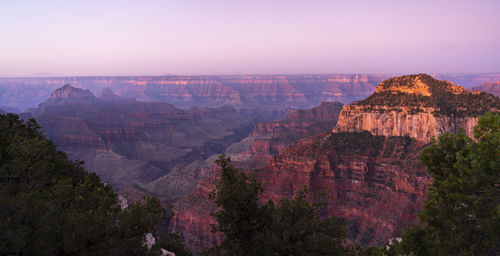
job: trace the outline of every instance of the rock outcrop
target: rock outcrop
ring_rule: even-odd
[[[59,101],[71,99],[72,100],[80,99],[84,98],[93,99],[96,97],[87,89],[86,90],[72,87],[70,84],[67,84],[60,88],[59,88],[52,92],[50,99],[55,100],[59,100]]]
[[[374,94],[364,100],[345,106],[342,111],[337,125],[333,132],[351,132],[368,131],[375,135],[388,136],[408,136],[427,143],[433,138],[445,132],[457,132],[461,127],[467,135],[472,136],[473,128],[477,122],[479,116],[489,111],[498,111],[500,107],[500,99],[490,94],[482,92],[471,92],[450,82],[437,80],[427,75],[421,74],[391,78],[378,85]]]

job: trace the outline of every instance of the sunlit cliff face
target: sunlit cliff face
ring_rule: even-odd
[[[332,131],[337,132],[353,132],[368,131],[374,135],[391,136],[408,136],[420,141],[427,142],[445,132],[457,132],[461,127],[468,136],[473,136],[473,128],[478,120],[478,116],[489,111],[498,111],[500,106],[500,99],[488,94],[469,91],[448,81],[440,81],[426,75],[417,75],[396,77],[386,80],[378,85],[374,94],[365,100],[344,106],[337,125]]]

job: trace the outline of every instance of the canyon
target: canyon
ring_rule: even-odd
[[[264,188],[263,202],[270,199],[276,202],[281,198],[291,198],[304,186],[313,191],[326,191],[330,195],[323,213],[327,216],[334,214],[347,224],[349,239],[367,245],[380,245],[397,236],[402,228],[415,222],[425,196],[427,184],[432,181],[417,158],[432,138],[444,132],[456,132],[460,127],[469,133],[477,121],[477,117],[487,112],[500,110],[499,99],[487,93],[468,91],[449,82],[438,80],[423,74],[393,78],[382,82],[368,101],[381,102],[386,105],[378,104],[370,105],[357,102],[343,107],[341,112],[332,114],[339,117],[334,128],[310,134],[302,134],[300,139],[290,141],[282,147],[270,146],[273,139],[287,137],[286,129],[274,128],[278,122],[260,123],[249,137],[226,149],[236,166],[257,174]],[[210,224],[215,223],[209,214],[217,209],[208,199],[208,193],[214,189],[217,181],[217,170],[211,158],[211,163],[205,163],[205,178],[200,179],[194,190],[175,203],[175,230],[180,232],[193,250],[198,251],[221,240],[221,234],[210,233]],[[443,103],[442,109],[431,105],[435,96]],[[251,137],[258,137],[261,132],[271,138],[263,142]],[[431,121],[425,122],[411,115],[425,115]],[[358,118],[372,113],[378,115],[372,118]],[[245,150],[234,150],[243,144],[247,145]],[[309,121],[310,123],[319,122],[324,115],[320,115],[318,119]],[[418,120],[410,124],[401,120]],[[394,124],[401,124],[399,129],[394,129]],[[435,121],[441,118],[449,122]],[[382,125],[379,133],[376,125]],[[388,129],[382,129],[383,125],[389,125]],[[394,101],[393,92],[399,100]],[[257,160],[253,165],[249,159]]]
[[[112,184],[117,190],[133,185],[142,186],[169,173],[173,169],[199,159],[204,159],[213,154],[221,152],[224,148],[248,135],[254,124],[266,115],[255,111],[247,110],[237,111],[234,107],[228,106],[215,109],[201,108],[179,109],[168,103],[152,102],[139,102],[134,99],[117,97],[110,88],[104,89],[100,97],[96,97],[88,90],[75,88],[70,85],[65,85],[52,93],[50,98],[39,105],[39,107],[21,115],[24,119],[35,118],[42,128],[43,132],[63,151],[72,159],[84,160],[87,170],[97,173],[103,180]]]
[[[305,110],[292,110],[282,119],[271,122],[262,122],[258,123],[248,137],[226,148],[224,152],[231,156],[232,161],[237,167],[252,171],[264,167],[275,157],[289,146],[296,145],[301,138],[328,131],[336,124],[342,107],[341,103],[329,103],[325,102],[316,107]],[[189,166],[177,174],[175,179],[168,176],[170,182],[163,181],[150,191],[161,196],[166,196],[165,188],[171,187],[176,181],[186,179],[182,177],[193,177],[196,172],[196,179],[190,179],[190,190],[185,190],[185,195],[172,205],[175,212],[173,229],[181,234],[186,242],[196,253],[214,244],[222,238],[222,234],[210,232],[210,225],[215,223],[210,214],[217,209],[212,201],[208,200],[208,195],[216,186],[218,170],[214,163],[218,156],[214,155],[204,161],[200,161]],[[159,179],[155,182],[163,180]]]
[[[113,185],[120,195],[133,202],[148,194],[159,197],[163,205],[175,211],[171,229],[180,233],[186,243],[197,253],[221,240],[223,235],[210,233],[210,224],[215,223],[209,213],[217,209],[207,196],[217,182],[218,170],[214,163],[219,154],[227,153],[237,167],[257,174],[264,187],[263,201],[293,197],[304,185],[312,191],[326,191],[330,194],[324,214],[336,216],[347,224],[349,240],[369,245],[379,245],[398,235],[402,227],[413,223],[425,197],[426,187],[431,180],[417,158],[432,139],[445,132],[456,132],[462,128],[470,136],[480,115],[500,109],[500,100],[486,91],[494,92],[497,84],[484,83],[499,78],[495,75],[448,75],[470,85],[483,84],[470,91],[451,82],[435,79],[445,76],[420,74],[390,78],[386,75],[295,75],[163,77],[97,77],[14,79],[0,81],[3,105],[28,106],[26,100],[13,101],[12,84],[33,88],[24,97],[32,96],[35,101],[45,95],[48,86],[57,88],[37,106],[19,115],[24,119],[35,118],[46,135],[72,159],[85,161],[85,167]],[[62,81],[73,83],[62,86]]]
[[[66,84],[70,84],[74,87],[88,89],[94,94],[98,94],[104,87],[109,87],[119,96],[146,102],[167,102],[179,108],[202,107],[218,108],[224,105],[230,105],[238,108],[262,108],[272,112],[278,109],[283,109],[282,113],[286,113],[290,109],[303,109],[316,106],[325,101],[337,101],[345,104],[355,100],[363,99],[371,93],[379,82],[389,77],[388,75],[372,75],[356,74],[337,75],[239,75],[217,76],[181,76],[95,77],[58,77],[36,78],[0,78],[0,105],[23,109],[36,106],[50,96],[52,91]]]

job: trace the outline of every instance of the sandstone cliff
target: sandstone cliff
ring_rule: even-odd
[[[364,100],[343,107],[337,126],[334,128],[334,132],[351,132],[368,131],[375,135],[390,136],[409,136],[423,142],[428,142],[433,138],[445,132],[457,132],[461,127],[467,135],[472,136],[473,128],[477,122],[479,116],[489,111],[500,111],[500,99],[490,94],[482,92],[471,92],[450,82],[437,80],[427,75],[416,75],[397,77],[386,80],[378,85],[374,94]]]

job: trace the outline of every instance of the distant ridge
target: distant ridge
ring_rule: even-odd
[[[495,81],[497,82],[491,82],[485,83],[479,86],[470,88],[473,91],[482,91],[490,93],[498,97],[500,97],[500,81]]]
[[[73,99],[86,98],[90,98],[95,97],[87,88],[86,90],[73,87],[69,84],[64,85],[64,86],[53,91],[50,97],[52,99]]]

